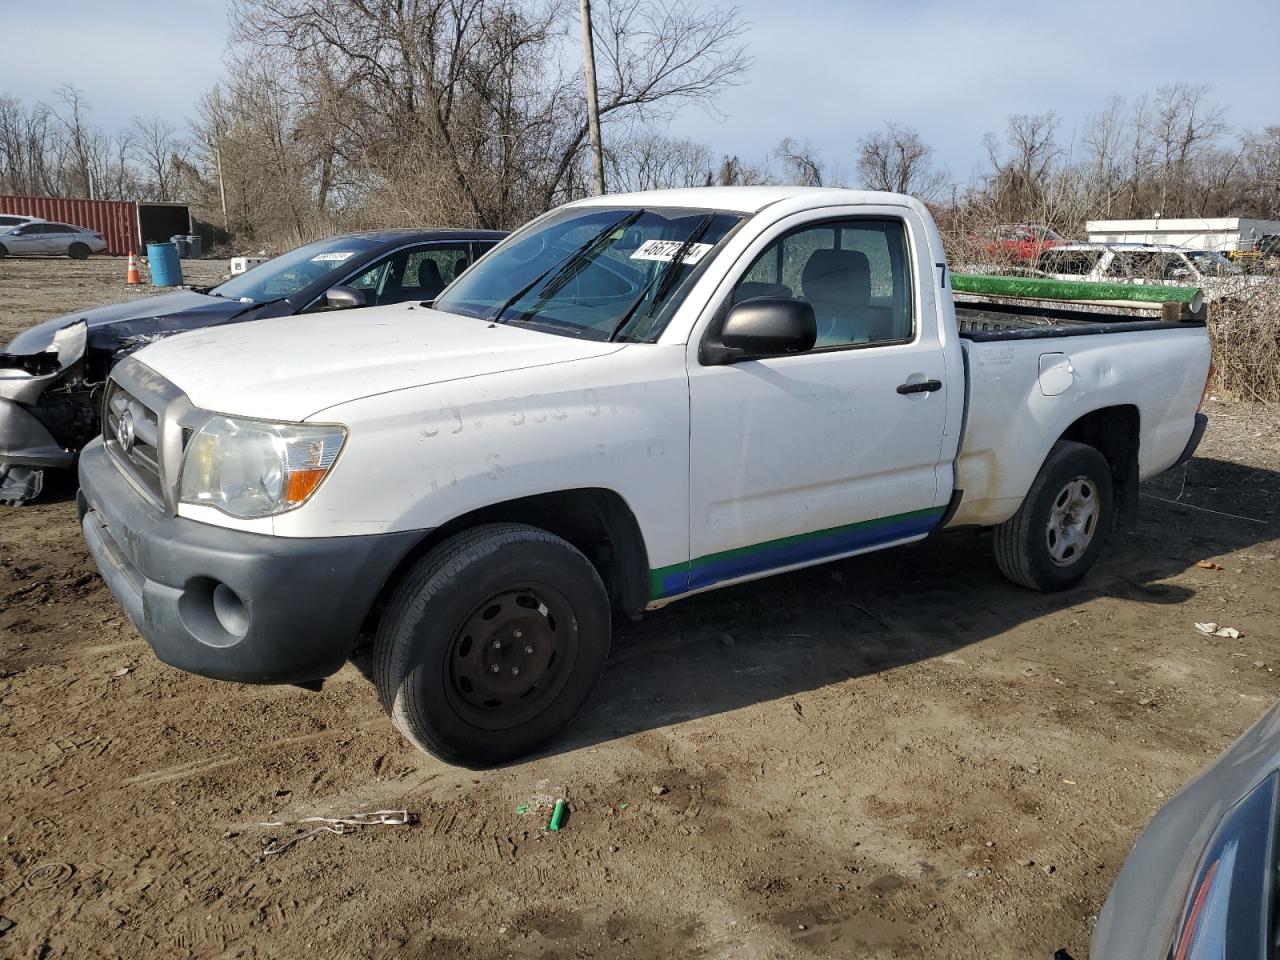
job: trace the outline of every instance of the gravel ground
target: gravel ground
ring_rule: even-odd
[[[415,752],[393,732],[361,670],[348,665],[318,692],[225,684],[180,673],[156,661],[97,577],[76,526],[72,478],[55,479],[41,502],[0,513],[0,910],[15,925],[0,937],[0,955],[20,957],[697,957],[1048,958],[1057,947],[1084,957],[1095,914],[1135,836],[1167,797],[1262,714],[1277,694],[1280,417],[1272,408],[1212,401],[1208,438],[1190,467],[1148,483],[1138,532],[1114,536],[1102,564],[1078,589],[1047,597],[1011,586],[994,571],[989,537],[965,533],[691,598],[618,629],[605,681],[577,724],[542,755],[492,772],[460,771]],[[0,261],[0,341],[38,319],[127,296],[123,260]],[[306,835],[294,820],[406,807],[417,823]],[[565,830],[546,833],[546,802],[563,795],[572,803]],[[1240,640],[1200,637],[1191,624],[1211,620],[1240,629]],[[303,835],[282,853],[264,856],[265,844]],[[211,281],[221,265],[201,264],[188,274]]]

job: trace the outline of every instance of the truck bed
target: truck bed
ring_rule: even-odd
[[[973,341],[1021,340],[1068,336],[1078,336],[1184,328],[1204,325],[1204,320],[1186,320],[1170,321],[1149,315],[1086,309],[1056,308],[1030,304],[1015,304],[987,301],[955,301],[955,312],[961,336]]]

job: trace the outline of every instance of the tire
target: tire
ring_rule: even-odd
[[[460,533],[432,549],[412,567],[395,588],[377,629],[373,653],[373,678],[382,702],[397,729],[417,747],[447,762],[476,767],[494,765],[528,753],[564,727],[582,707],[604,668],[610,642],[610,605],[604,585],[590,561],[568,542],[543,530],[519,524],[488,524]]]
[[[68,250],[68,256],[73,259],[79,260],[83,260],[88,258],[90,254],[90,248],[84,243],[77,242],[71,244]]]
[[[7,256],[9,252],[7,248],[2,244],[0,244],[0,258],[3,258]]]
[[[1043,592],[1062,590],[1077,584],[1094,564],[1114,521],[1114,501],[1110,464],[1096,448],[1072,441],[1060,441],[1049,453],[1016,515],[994,529],[995,560],[1002,574],[1014,583]]]

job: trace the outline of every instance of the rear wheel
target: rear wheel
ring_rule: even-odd
[[[68,256],[73,259],[80,260],[87,259],[90,254],[90,249],[85,243],[77,242],[70,245],[68,252]]]
[[[446,761],[472,766],[496,764],[527,753],[561,729],[581,708],[604,667],[610,641],[610,612],[606,591],[592,563],[569,543],[545,531],[518,524],[490,524],[456,535],[430,551],[415,565],[396,588],[379,625],[374,647],[374,676],[381,700],[397,728],[416,746]]]
[[[3,244],[0,244],[0,258],[6,257],[9,251]]]
[[[1062,590],[1077,583],[1095,563],[1113,521],[1113,490],[1109,463],[1095,447],[1062,440],[1053,448],[1014,517],[995,528],[995,558],[1002,573],[1013,582],[1040,591]]]

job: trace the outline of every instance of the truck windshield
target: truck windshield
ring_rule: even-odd
[[[349,236],[330,238],[300,247],[266,262],[213,288],[210,294],[229,299],[263,302],[289,297],[316,282],[331,277],[335,281],[361,257],[378,245],[374,240]]]
[[[434,305],[436,309],[498,322],[525,325],[554,333],[590,339],[650,340],[658,335],[683,297],[692,276],[717,254],[726,236],[742,221],[742,216],[705,209],[591,208],[562,209],[530,225],[494,251],[447,289]]]

